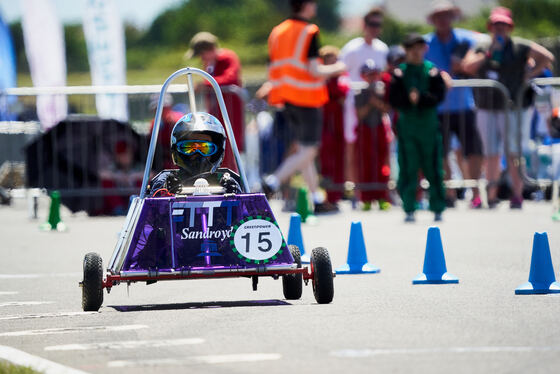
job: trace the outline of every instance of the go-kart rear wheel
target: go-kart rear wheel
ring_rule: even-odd
[[[314,295],[317,303],[322,304],[330,303],[333,299],[334,295],[334,287],[332,266],[328,252],[326,248],[319,247],[312,250],[310,263],[313,276],[312,283]]]
[[[102,259],[99,254],[92,252],[85,255],[83,266],[82,298],[82,307],[84,311],[98,311],[103,302],[103,272]]]
[[[284,297],[289,300],[296,300],[301,298],[302,294],[303,282],[303,278],[301,273],[296,274],[282,275],[283,291]],[[297,264],[297,268],[301,268],[301,255],[300,251],[298,247],[294,245],[289,245],[290,254],[291,253],[295,263]]]

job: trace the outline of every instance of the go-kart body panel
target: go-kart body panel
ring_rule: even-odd
[[[265,266],[270,269],[277,268],[289,269],[295,266],[294,260],[279,229],[269,204],[263,194],[241,194],[235,195],[181,196],[150,198],[143,199],[142,204],[134,204],[130,209],[139,209],[136,214],[130,215],[127,220],[133,223],[127,233],[129,237],[120,239],[123,252],[114,254],[112,258],[120,258],[116,265],[108,270],[113,274],[143,274],[156,272],[160,274],[182,272],[195,273],[200,270],[227,271],[247,271],[261,269]],[[114,251],[118,252],[122,249],[117,247]]]

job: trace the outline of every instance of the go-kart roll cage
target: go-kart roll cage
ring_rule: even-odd
[[[203,70],[189,67],[178,70],[169,76],[163,85],[160,94],[148,153],[141,190],[139,196],[141,200],[145,197],[146,189],[150,179],[150,172],[152,167],[155,150],[161,122],[164,98],[168,87],[173,80],[179,76],[183,75],[187,75],[187,81],[189,102],[191,114],[196,112],[196,104],[193,85],[192,74],[198,75],[203,77],[211,84],[216,95],[225,126],[229,142],[233,152],[241,179],[244,192],[248,193],[250,192],[244,168],[242,164],[231,124],[221,90],[218,84],[212,76]]]

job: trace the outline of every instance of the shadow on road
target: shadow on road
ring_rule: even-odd
[[[107,306],[121,312],[148,311],[174,310],[187,309],[223,308],[244,307],[269,306],[276,306],[293,305],[285,301],[279,300],[250,300],[248,301],[223,301],[207,302],[185,303],[163,304],[128,305],[113,305]]]

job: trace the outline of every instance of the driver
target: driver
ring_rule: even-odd
[[[155,176],[150,182],[147,188],[147,195],[155,197],[170,196],[181,191],[182,187],[193,186],[194,181],[200,178],[206,179],[210,185],[220,185],[225,189],[225,193],[240,193],[239,176],[228,168],[219,168],[224,157],[227,137],[221,124],[213,115],[202,112],[188,114],[179,119],[172,130],[171,139],[171,154],[173,163],[180,168],[164,170]]]

